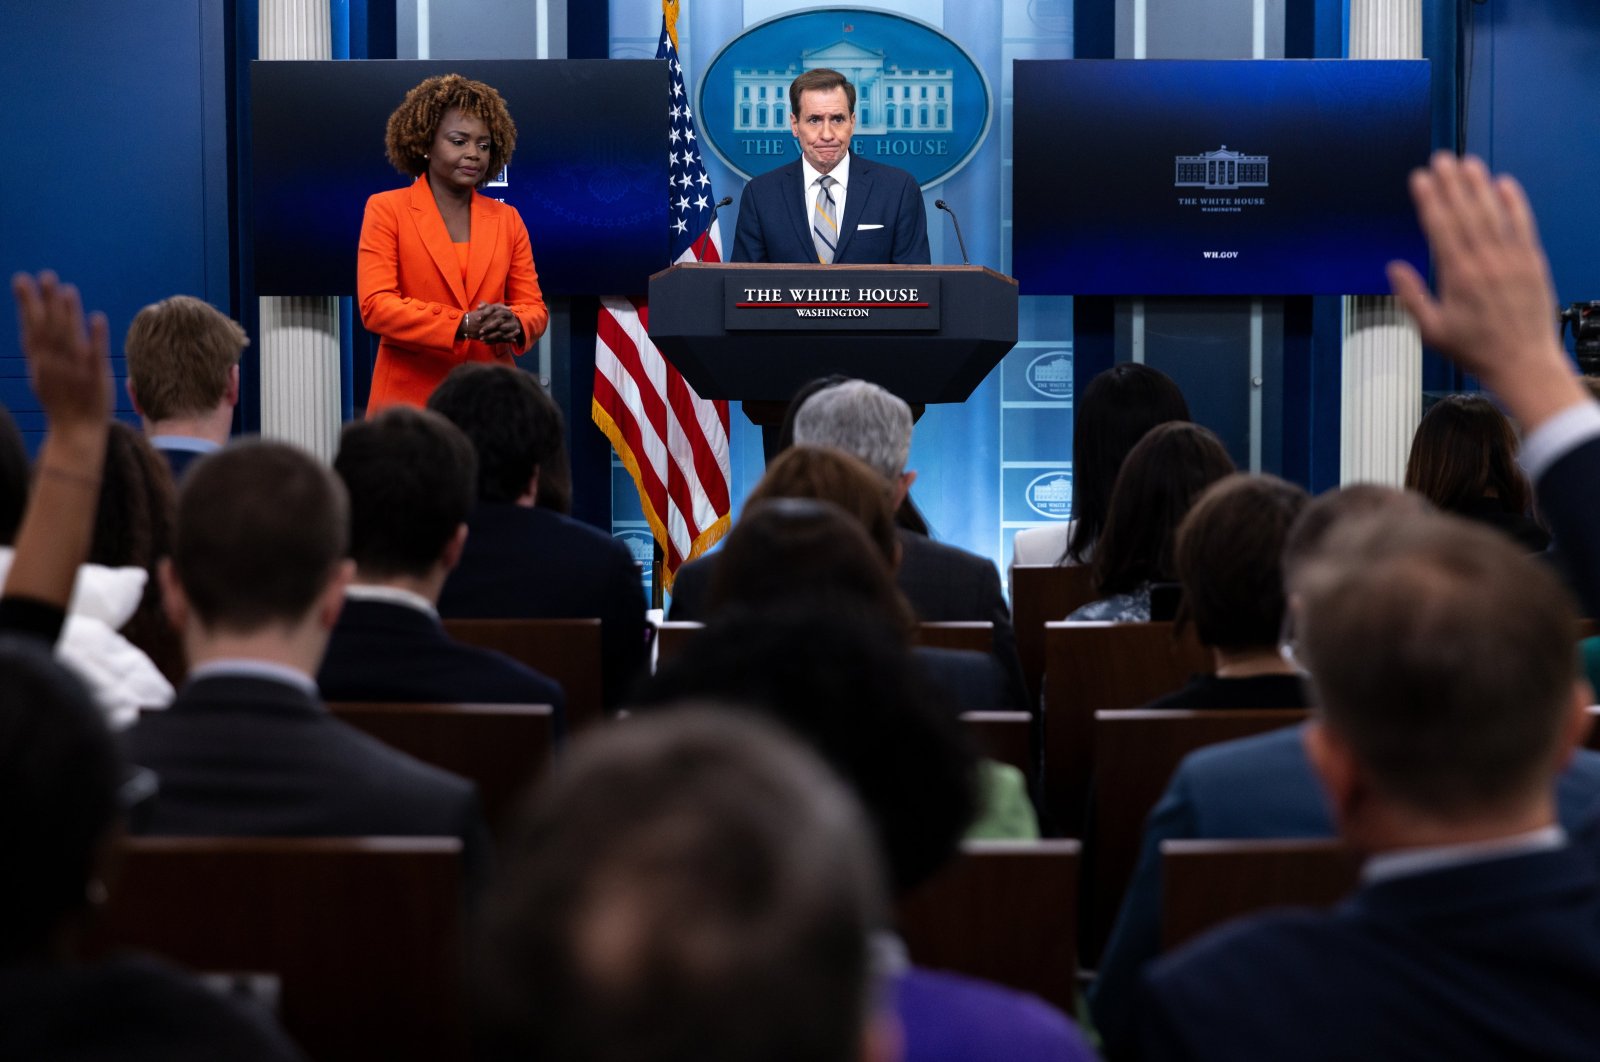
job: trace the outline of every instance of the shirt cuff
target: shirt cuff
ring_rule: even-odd
[[[1519,461],[1531,480],[1536,481],[1560,458],[1584,443],[1600,435],[1600,403],[1585,401],[1573,405],[1551,417],[1524,438],[1520,450]]]

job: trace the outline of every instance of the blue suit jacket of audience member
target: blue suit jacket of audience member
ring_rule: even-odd
[[[1137,1027],[1136,1002],[1141,972],[1160,952],[1161,879],[1160,842],[1174,839],[1318,838],[1336,835],[1331,815],[1303,747],[1300,726],[1202,748],[1185,758],[1147,821],[1139,862],[1110,938],[1089,997],[1095,1022],[1109,1050],[1119,1054],[1131,1046]],[[1585,826],[1600,809],[1600,753],[1581,748],[1558,781],[1557,798],[1561,822],[1571,831]]]
[[[553,511],[504,503],[479,502],[468,518],[469,534],[459,563],[446,580],[437,607],[446,618],[599,618],[602,622],[602,666],[605,704],[611,708],[622,702],[644,670],[647,652],[644,591],[640,570],[627,546],[605,532]]]
[[[1303,911],[1272,913],[1219,929],[1153,966],[1139,1024],[1146,1060],[1294,1059],[1303,1062],[1361,1059],[1414,1060],[1595,1059],[1600,1053],[1600,850],[1592,831],[1582,831],[1561,849],[1486,860],[1368,884],[1331,913]]]
[[[448,636],[437,619],[419,609],[384,601],[347,599],[334,629],[317,678],[324,700],[463,703],[550,704],[559,729],[564,707],[563,691],[556,681],[498,652],[457,642]]]
[[[1584,614],[1592,618],[1600,618],[1600,539],[1600,491],[1595,491],[1595,484],[1600,481],[1600,438],[1594,438],[1559,456],[1542,474],[1536,484],[1539,507],[1552,532],[1554,546],[1570,586],[1578,597]]]
[[[838,264],[902,264],[927,265],[931,261],[925,209],[917,181],[907,171],[854,156],[850,157],[848,183],[834,262]],[[731,261],[812,264],[819,262],[811,235],[812,223],[807,211],[802,162],[798,160],[749,180],[742,194]]]

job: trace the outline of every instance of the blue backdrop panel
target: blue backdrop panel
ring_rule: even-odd
[[[254,107],[255,281],[259,294],[347,294],[354,290],[356,249],[366,197],[408,182],[387,163],[383,137],[388,116],[410,88],[430,75],[455,72],[492,84],[503,95],[520,133],[505,185],[486,185],[484,192],[518,207],[528,227],[543,290],[549,295],[642,292],[649,275],[667,265],[667,128],[659,105],[668,76],[664,63],[599,60],[256,62],[251,67]]]

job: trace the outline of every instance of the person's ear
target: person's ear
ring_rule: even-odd
[[[240,365],[236,362],[230,369],[229,378],[225,394],[226,403],[231,407],[237,405],[240,392]]]
[[[900,474],[895,483],[892,508],[897,510],[909,494],[912,485],[917,477],[917,472],[907,469]]]
[[[142,419],[145,415],[138,398],[133,378],[131,376],[125,379],[125,390],[128,396],[133,409]]]
[[[337,565],[318,602],[317,608],[319,625],[326,630],[332,630],[343,607],[345,598],[345,591],[353,578],[355,570],[354,560],[346,558]]]
[[[163,610],[172,629],[180,633],[187,629],[191,609],[170,557],[162,557],[158,564],[156,572],[162,594],[162,604]]]
[[[1574,682],[1568,712],[1568,716],[1557,755],[1556,765],[1558,770],[1563,770],[1570,764],[1578,749],[1584,745],[1594,727],[1596,718],[1589,708],[1595,703],[1595,692],[1586,680],[1580,678]]]
[[[1320,719],[1313,719],[1303,727],[1301,733],[1303,746],[1314,773],[1320,782],[1339,833],[1345,834],[1359,824],[1360,816],[1368,795],[1364,776],[1347,742]]]
[[[459,563],[469,532],[467,523],[460,523],[454,533],[445,545],[440,557],[440,561],[443,565],[446,572],[454,570]]]

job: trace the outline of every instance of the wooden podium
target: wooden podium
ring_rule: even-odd
[[[686,263],[655,274],[649,284],[649,335],[701,397],[740,400],[752,414],[781,409],[795,390],[809,380],[835,373],[873,381],[914,405],[963,402],[1017,341],[1017,281],[983,267]],[[751,415],[758,424],[769,418]]]

